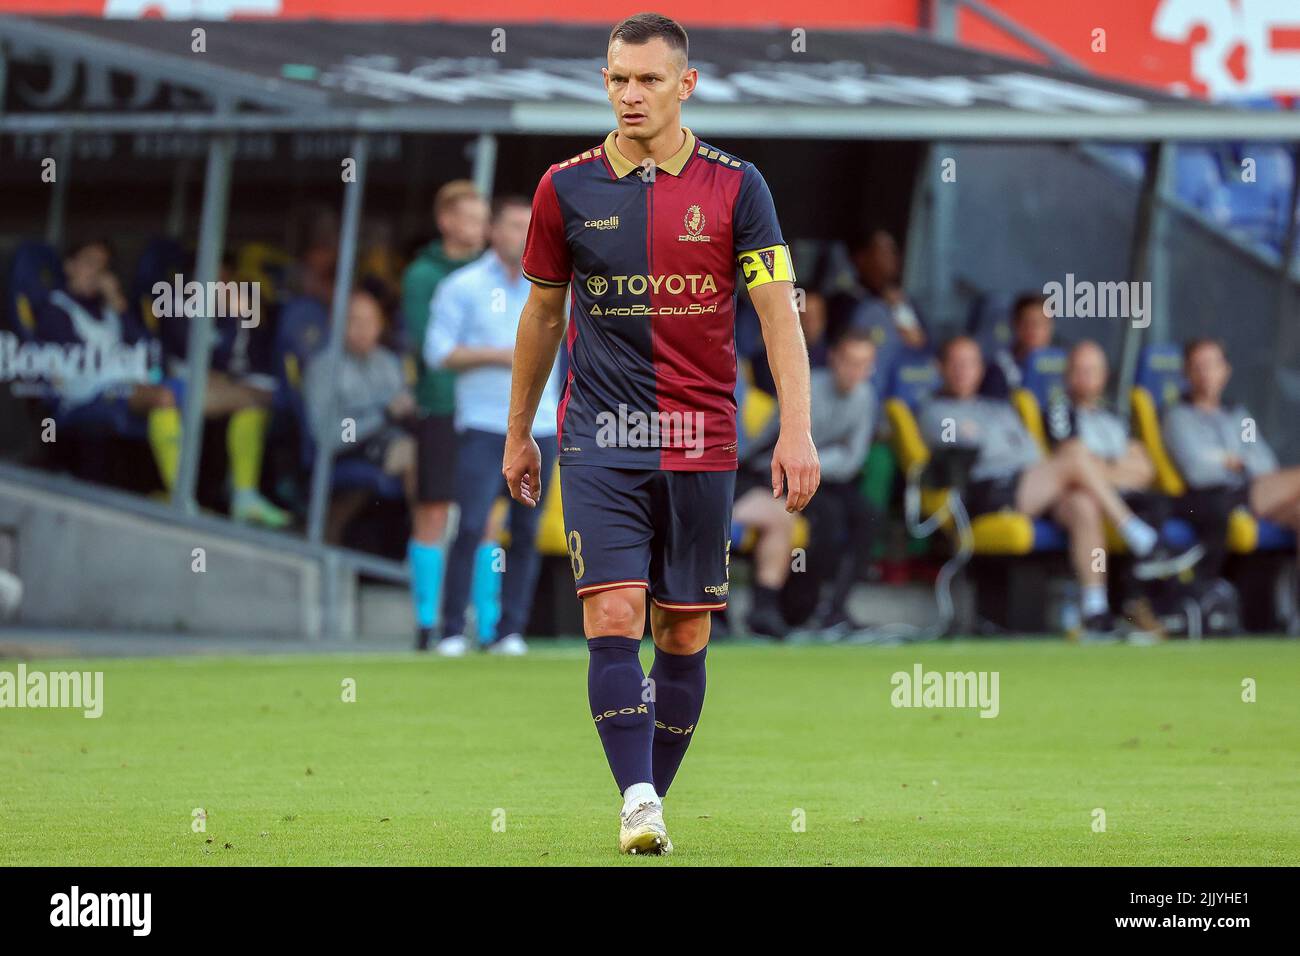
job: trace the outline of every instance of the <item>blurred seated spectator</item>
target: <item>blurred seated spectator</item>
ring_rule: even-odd
[[[232,256],[222,263],[212,324],[212,343],[204,399],[205,419],[226,419],[226,442],[229,461],[230,515],[236,521],[276,528],[288,526],[292,515],[268,501],[260,492],[263,458],[277,380],[270,372],[269,323],[262,322],[268,306],[261,300],[260,287],[237,281]],[[190,323],[183,298],[177,297],[166,312],[157,308],[158,296],[154,308],[167,377],[184,382],[188,377],[188,346]]]
[[[1105,552],[1103,518],[1110,518],[1137,561],[1134,574],[1143,579],[1170,576],[1195,564],[1203,552],[1198,546],[1180,551],[1169,547],[1157,530],[1134,513],[1110,482],[1100,460],[1080,441],[1065,441],[1046,459],[1010,403],[977,395],[984,368],[980,348],[973,339],[961,335],[947,342],[939,355],[943,389],[922,407],[919,423],[923,437],[934,452],[946,446],[974,448],[977,453],[962,500],[972,517],[1004,510],[1016,511],[1034,518],[1047,513],[1066,528],[1070,541],[1070,556],[1081,590],[1084,633],[1097,636],[1111,634],[1116,628],[1109,609],[1105,572],[1097,567],[1096,554]]]
[[[392,312],[382,284],[367,280],[356,287],[349,301],[344,345],[335,368],[322,353],[309,362],[302,387],[307,422],[318,450],[331,447],[338,458],[359,458],[370,462],[384,473],[401,478],[409,502],[415,501],[416,447],[411,431],[416,411],[415,398],[407,385],[402,361],[396,353],[380,344]],[[325,534],[330,542],[340,542],[345,525],[365,506],[370,494],[363,492],[332,500]]]
[[[875,327],[877,315],[885,317],[904,345],[916,349],[926,347],[927,336],[923,323],[901,286],[902,262],[897,243],[893,235],[885,228],[875,228],[856,240],[850,247],[850,255],[864,294],[853,311],[850,320],[850,325]],[[828,340],[834,341],[840,331],[836,324],[828,324]]]
[[[810,524],[810,568],[825,584],[809,626],[828,636],[838,636],[862,626],[850,619],[846,602],[859,570],[870,558],[874,540],[874,510],[859,486],[858,478],[864,468],[877,419],[878,399],[870,383],[876,350],[868,332],[850,328],[831,345],[827,367],[811,372],[812,433],[821,464],[821,485],[805,512]]]
[[[1104,404],[1103,396],[1109,374],[1108,363],[1104,352],[1096,342],[1085,340],[1075,345],[1068,354],[1065,387],[1065,401],[1047,409],[1047,433],[1054,446],[1076,438],[1099,460],[1104,475],[1110,484],[1122,493],[1146,492],[1155,480],[1155,468],[1143,445],[1131,436],[1127,424]]]
[[[54,383],[58,392],[56,419],[73,430],[148,439],[164,486],[171,491],[179,470],[182,424],[180,406],[186,387],[181,377],[164,377],[158,362],[163,345],[147,335],[129,307],[111,267],[111,248],[105,240],[92,240],[73,247],[64,259],[65,288],[51,292],[37,322],[37,340],[43,343],[82,347],[87,358],[76,373]],[[288,524],[290,516],[263,499],[257,489],[261,463],[267,397],[241,387],[225,387],[226,381],[219,373],[210,379],[204,402],[204,418],[231,416],[228,433],[231,467],[232,517],[277,528]]]
[[[313,206],[304,211],[300,231],[297,259],[289,269],[288,283],[292,295],[308,297],[329,306],[333,298],[339,239],[339,224],[336,214],[326,206]]]
[[[1024,377],[1024,364],[1035,351],[1053,345],[1054,321],[1047,307],[1045,295],[1030,292],[1019,295],[1012,306],[1012,341],[1009,348],[998,348],[989,356],[987,368],[979,393],[992,398],[1007,398],[1014,389],[1021,387]]]
[[[35,341],[43,346],[65,346],[69,374],[53,378],[54,416],[59,425],[75,434],[148,438],[160,473],[168,486],[174,478],[179,456],[180,417],[175,389],[161,382],[157,359],[157,343],[150,341],[131,311],[111,267],[111,248],[106,240],[90,240],[71,246],[64,258],[64,288],[52,290],[36,317]],[[82,360],[73,363],[74,348]]]
[[[1300,532],[1300,467],[1283,468],[1247,410],[1241,406],[1225,406],[1222,395],[1233,373],[1221,343],[1208,337],[1191,340],[1184,349],[1184,373],[1188,382],[1188,393],[1183,401],[1168,408],[1162,426],[1164,444],[1187,485],[1187,493],[1180,501],[1190,519],[1209,516],[1210,527],[1202,531],[1216,569],[1222,563],[1228,515],[1237,507],[1246,507],[1256,516]]]
[[[810,557],[808,571],[824,585],[810,627],[839,634],[854,627],[845,606],[858,569],[871,554],[873,513],[856,482],[865,462],[876,421],[877,399],[869,383],[876,348],[865,330],[844,330],[830,351],[828,367],[813,369],[811,380],[812,435],[821,463],[822,483],[805,513],[810,524]],[[755,551],[755,586],[747,626],[752,632],[781,639],[788,631],[780,606],[780,592],[788,579],[794,518],[772,494],[771,454],[781,427],[776,416],[745,449],[737,477],[737,501],[732,513],[737,521],[760,531]]]

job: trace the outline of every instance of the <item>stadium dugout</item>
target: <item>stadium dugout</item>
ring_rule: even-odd
[[[1113,387],[1117,406],[1126,410],[1142,348],[1218,321],[1216,291],[1186,288],[1208,255],[1228,257],[1225,286],[1248,274],[1251,320],[1238,329],[1275,364],[1300,355],[1295,309],[1296,188],[1283,246],[1273,254],[1242,243],[1175,196],[1177,144],[1252,143],[1300,144],[1300,112],[1246,110],[1181,99],[1088,75],[1066,64],[1036,64],[964,48],[943,37],[888,31],[819,31],[802,39],[782,30],[691,29],[701,84],[685,112],[691,126],[725,142],[755,141],[773,190],[816,200],[782,205],[787,236],[844,236],[879,202],[905,225],[906,280],[939,329],[955,330],[965,301],[987,292],[969,262],[980,231],[962,222],[1006,196],[987,177],[1033,150],[1048,151],[1059,190],[1071,193],[1075,174],[1114,190],[1118,231],[1092,237],[1133,281],[1151,281],[1156,291],[1149,325],[1112,324],[1106,345],[1119,359]],[[159,137],[184,137],[202,144],[202,211],[197,227],[197,282],[216,281],[225,246],[234,168],[249,140],[302,132],[340,137],[333,162],[350,161],[336,185],[341,211],[337,279],[322,356],[338,362],[366,191],[378,187],[370,167],[412,172],[378,144],[441,137],[468,144],[472,177],[486,195],[507,183],[521,189],[558,158],[553,141],[593,143],[609,129],[609,108],[596,81],[606,34],[602,28],[570,25],[468,25],[459,23],[199,22],[0,17],[0,146],[14,157],[0,164],[0,187],[17,199],[5,215],[6,233],[39,214],[47,245],[58,247],[76,210],[71,191],[79,176],[91,176],[96,144],[130,143],[137,156]],[[328,448],[314,456],[306,540],[229,525],[198,513],[195,498],[203,425],[201,409],[212,340],[212,318],[200,315],[190,327],[182,464],[171,502],[134,501],[130,513],[161,528],[200,528],[260,554],[291,553],[314,567],[316,610],[293,625],[313,637],[352,638],[356,632],[355,589],[360,575],[405,583],[402,565],[325,545],[323,527],[334,464]],[[1266,431],[1300,415],[1300,388],[1280,389],[1264,375],[1243,375]],[[92,506],[121,508],[121,496],[77,482],[60,482],[58,492]],[[49,475],[0,464],[5,489],[49,492]],[[200,630],[209,621],[182,608],[160,605],[153,619]],[[562,541],[553,512],[542,530],[542,548],[563,551]],[[45,160],[53,157],[61,173],[48,189],[33,189]],[[181,230],[184,181],[178,178],[167,220]],[[953,180],[971,183],[985,206],[963,207]],[[265,170],[275,183],[293,184],[295,170],[290,161]],[[28,593],[57,622],[58,593]],[[1025,220],[987,217],[988,230],[1012,230]],[[979,173],[968,176],[970,148],[986,149]],[[1174,261],[1181,242],[1196,246],[1190,267]],[[1035,534],[1021,531],[1016,554],[1035,551]],[[1108,166],[1139,176],[1123,189]],[[1278,450],[1297,450],[1292,428]]]

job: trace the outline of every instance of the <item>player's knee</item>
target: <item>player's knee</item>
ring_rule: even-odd
[[[661,630],[656,636],[655,642],[657,647],[668,654],[685,655],[696,653],[707,643],[708,628],[695,621],[684,621],[675,623]]]
[[[611,591],[596,594],[586,598],[584,612],[590,636],[623,636],[638,639],[644,634],[644,607],[639,593],[631,594],[624,591]]]

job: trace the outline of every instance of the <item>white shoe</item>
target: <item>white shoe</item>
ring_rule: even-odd
[[[621,813],[620,822],[619,848],[621,853],[636,855],[666,855],[671,853],[673,848],[667,834],[662,814],[662,803],[644,801]]]
[[[489,643],[486,648],[488,653],[506,656],[521,656],[526,654],[528,649],[526,643],[518,633],[512,633]]]
[[[436,644],[434,650],[438,655],[446,657],[464,657],[469,649],[469,643],[464,635],[452,635],[443,638]]]

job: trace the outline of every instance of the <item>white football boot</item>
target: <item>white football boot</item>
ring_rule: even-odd
[[[619,848],[621,853],[636,855],[666,855],[672,853],[672,845],[667,833],[662,814],[662,803],[643,801],[622,812],[620,818]]]

